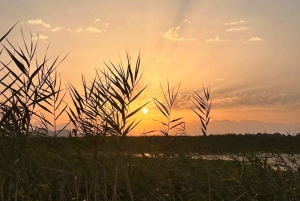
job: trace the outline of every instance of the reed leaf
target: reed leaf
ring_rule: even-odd
[[[210,99],[210,89],[209,87],[205,88],[203,85],[203,89],[204,97],[203,99],[197,92],[194,92],[194,96],[192,102],[197,109],[197,112],[195,109],[191,108],[194,113],[199,117],[201,124],[201,130],[203,135],[206,136],[207,134],[207,128],[210,121],[210,111],[212,106],[212,102]]]
[[[18,22],[12,26],[7,33],[3,35],[0,39],[0,42],[7,37],[7,36],[15,26]]]

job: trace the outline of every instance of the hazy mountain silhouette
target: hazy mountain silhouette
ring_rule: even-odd
[[[209,123],[208,132],[210,134],[226,134],[230,133],[241,134],[249,133],[253,134],[260,133],[270,133],[268,134],[277,133],[285,134],[289,133],[293,135],[293,134],[300,133],[300,123],[296,124],[288,124],[278,123],[262,122],[254,120],[233,121],[229,120],[214,120]],[[186,122],[187,135],[202,135],[201,131],[200,122],[198,121],[193,121],[189,122]],[[69,136],[69,129],[65,129],[57,136],[61,137],[65,137]],[[63,128],[66,124],[60,124],[56,126],[58,131]],[[156,128],[147,128],[151,130]],[[133,135],[135,135],[133,130]]]
[[[69,130],[65,129],[63,129],[58,135],[58,137],[68,137],[69,135]],[[54,131],[50,131],[50,136],[54,136]],[[57,130],[56,133],[57,133],[61,130]]]
[[[254,120],[233,121],[227,120],[214,120],[210,122],[208,129],[208,133],[211,134],[224,134],[233,133],[237,134],[254,133],[275,133],[277,132],[283,134],[287,134],[287,132],[291,134],[300,133],[300,124],[289,124],[277,123],[261,122]],[[201,134],[200,122],[194,121],[190,122],[187,122],[186,126],[188,134],[190,135],[194,135]]]

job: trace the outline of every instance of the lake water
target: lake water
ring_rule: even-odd
[[[190,158],[194,159],[217,160],[231,161],[242,162],[250,163],[258,165],[262,167],[270,166],[272,169],[277,170],[290,170],[297,171],[300,167],[300,154],[287,154],[283,153],[281,154],[267,153],[243,154],[245,155],[239,154],[213,154],[203,155],[196,153],[190,153],[184,156]],[[143,155],[141,154],[134,154],[134,156],[141,157],[145,156],[150,158],[165,157],[162,153],[144,153]],[[179,155],[174,154],[166,157],[171,157],[173,158],[180,157]]]

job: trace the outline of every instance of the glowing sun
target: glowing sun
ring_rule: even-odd
[[[145,115],[146,114],[148,113],[148,109],[147,108],[143,108],[142,111]]]

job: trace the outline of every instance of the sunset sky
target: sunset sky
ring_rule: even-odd
[[[211,115],[215,121],[234,121],[253,120],[266,123],[269,127],[267,131],[273,131],[276,124],[300,125],[300,11],[300,1],[296,0],[285,1],[280,0],[153,0],[54,0],[49,1],[33,0],[12,0],[0,3],[0,36],[7,32],[12,25],[20,21],[8,38],[13,43],[20,44],[20,25],[27,34],[31,30],[37,37],[39,33],[39,55],[45,52],[46,46],[50,43],[49,56],[70,54],[58,69],[62,71],[62,80],[80,86],[82,72],[87,78],[93,77],[96,68],[104,68],[103,62],[111,61],[116,64],[120,59],[126,62],[126,50],[131,55],[133,63],[140,52],[143,73],[142,85],[149,85],[146,91],[142,96],[142,101],[151,100],[152,97],[160,97],[160,82],[165,88],[168,80],[172,86],[176,87],[181,83],[178,99],[175,109],[174,118],[183,116],[187,126],[194,124],[198,120],[191,110],[192,105],[190,99],[193,91],[201,92],[203,86],[210,85],[213,107]],[[162,118],[152,102],[148,107],[149,111],[147,115],[139,114],[144,119],[143,123],[146,131],[152,123],[151,118]],[[227,132],[239,132],[233,128]],[[222,124],[226,130],[226,124]],[[196,132],[190,129],[190,133]]]

